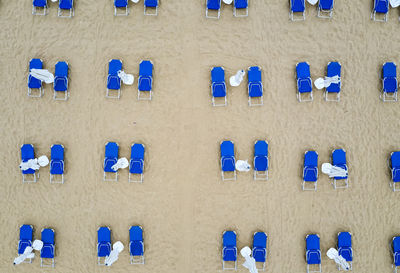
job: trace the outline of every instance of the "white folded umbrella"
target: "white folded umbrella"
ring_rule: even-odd
[[[254,258],[250,256],[252,252],[250,248],[246,246],[247,247],[242,248],[240,252],[243,257],[245,258],[245,262],[242,265],[249,270],[250,273],[258,273],[258,270],[256,266],[256,262]]]
[[[32,247],[29,246],[25,248],[24,253],[15,258],[13,263],[15,264],[13,265],[17,265],[21,263],[26,259],[32,259],[35,257],[35,253],[33,253],[33,249],[34,250],[40,251],[41,250],[43,246],[43,242],[39,240],[35,240],[32,244]]]
[[[235,166],[236,170],[240,171],[241,172],[246,172],[250,171],[251,167],[247,161],[246,159],[246,161],[242,160],[237,160]]]
[[[119,253],[123,252],[124,246],[120,241],[117,241],[117,242],[113,244],[113,249],[110,253],[110,255],[106,257],[105,261],[105,265],[107,266],[111,266],[112,264],[118,260]]]
[[[54,75],[47,70],[45,69],[31,69],[30,74],[32,76],[35,78],[45,82],[47,84],[53,83],[54,81]]]
[[[115,171],[117,171],[119,169],[123,169],[128,167],[129,165],[129,164],[128,160],[124,157],[119,159],[118,159],[117,163],[112,166],[111,168]]]
[[[234,87],[239,86],[243,80],[245,73],[245,71],[243,70],[239,70],[235,75],[230,77],[230,85]]]
[[[335,84],[341,83],[340,82],[340,77],[336,75],[336,76],[331,77],[319,78],[314,81],[314,85],[315,85],[317,89],[321,89],[329,87],[332,83]]]
[[[119,70],[121,71],[118,71],[118,75],[121,79],[124,84],[128,85],[132,85],[134,82],[134,76],[131,74],[127,74],[123,71]]]
[[[329,258],[335,261],[335,262],[339,267],[345,271],[346,271],[350,270],[350,266],[347,262],[343,257],[339,255],[338,251],[334,248],[330,248],[326,253]]]
[[[390,0],[390,6],[391,4],[392,8],[396,8],[396,7],[400,6],[400,0]]]
[[[30,169],[37,170],[41,167],[44,167],[48,165],[49,163],[49,159],[47,158],[48,157],[44,155],[36,159],[31,159],[26,162],[21,162],[19,166],[23,171],[26,170]]]
[[[312,5],[314,5],[319,1],[317,0],[307,0],[308,3]]]
[[[323,163],[321,167],[322,172],[328,175],[330,178],[335,177],[344,177],[348,175],[348,174],[347,170],[341,168],[336,166],[334,166],[329,163]]]

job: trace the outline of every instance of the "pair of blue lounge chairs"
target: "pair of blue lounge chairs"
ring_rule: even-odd
[[[138,90],[138,100],[152,100],[153,73],[153,63],[148,60],[141,60],[139,67]],[[115,98],[119,99],[121,95],[121,79],[118,73],[123,70],[122,67],[122,61],[117,59],[113,59],[109,61],[108,75],[107,78],[107,85],[106,98]],[[116,94],[111,94],[111,91],[115,92],[116,90]]]
[[[371,19],[375,21],[381,22],[385,22],[388,20],[389,4],[389,0],[372,0],[374,1],[374,5],[373,10],[371,15]]]
[[[53,100],[67,100],[69,96],[68,85],[68,73],[69,67],[67,62],[62,61],[55,63],[55,71],[53,87],[54,91]],[[36,78],[29,74],[28,79],[28,97],[42,97],[44,94],[44,90],[42,81]],[[29,66],[30,73],[32,69],[43,69],[43,61],[40,59],[31,59]],[[38,92],[33,92],[33,90],[38,90]]]
[[[55,144],[51,146],[50,174],[50,183],[64,183],[64,146],[61,144]],[[35,158],[34,146],[31,144],[23,144],[21,147],[21,158],[22,162],[26,162],[30,160]],[[29,169],[25,170],[22,170],[22,183],[35,183],[39,177],[39,173],[33,169]]]
[[[53,229],[49,228],[46,228],[41,230],[41,241],[43,242],[43,246],[40,253],[41,263],[41,267],[55,267],[55,233]],[[20,233],[18,245],[18,255],[22,255],[27,247],[32,247],[33,237],[33,225],[22,225],[20,228]],[[33,259],[27,259],[26,262],[31,263]]]
[[[130,240],[129,244],[130,260],[130,264],[144,264],[145,260],[144,259],[144,249],[143,230],[141,226],[131,226],[129,230],[129,234]],[[98,265],[105,265],[105,258],[110,255],[111,251],[111,231],[109,227],[103,226],[98,229],[97,232],[98,241],[97,246]]]
[[[257,140],[254,145],[254,156],[253,163],[254,171],[253,176],[254,180],[268,180],[268,169],[269,165],[268,152],[268,142],[265,140]],[[220,152],[221,174],[223,181],[230,180],[236,180],[236,173],[235,164],[236,162],[235,157],[234,142],[227,140],[220,143]],[[231,175],[227,176],[228,173],[231,173]]]
[[[114,0],[114,15],[117,16],[127,16],[129,13],[128,0]],[[156,16],[158,15],[158,11],[159,1],[157,0],[144,0],[144,15],[151,15]],[[118,10],[122,10],[124,12],[118,12]]]
[[[59,0],[58,7],[58,17],[70,18],[75,15],[74,14],[74,8],[73,1],[75,0]],[[33,0],[32,14],[35,15],[46,15],[48,7],[47,0]]]
[[[381,99],[385,102],[393,102],[397,101],[398,82],[397,79],[397,67],[395,63],[391,62],[387,62],[383,64],[382,69],[382,76],[381,74],[382,82],[382,90]]]
[[[143,144],[137,143],[131,144],[131,156],[129,164],[129,171],[128,182],[136,182],[143,183],[144,159],[145,148]],[[116,171],[112,170],[112,166],[116,164],[118,160],[119,156],[119,145],[115,142],[108,142],[105,146],[105,156],[103,168],[104,172],[103,181],[118,181],[118,170]],[[113,177],[109,178],[107,174],[113,174]]]
[[[306,255],[307,269],[307,273],[322,272],[321,263],[321,255],[320,242],[320,238],[318,234],[310,234],[306,236]],[[344,258],[350,265],[350,270],[352,269],[353,253],[352,248],[351,233],[347,232],[339,232],[337,238],[337,242],[338,254]],[[314,267],[314,269],[311,268]]]
[[[217,19],[221,18],[220,17],[221,4],[221,0],[206,0],[206,18]],[[247,17],[248,15],[248,11],[249,1],[247,0],[233,0],[233,15],[236,17]]]
[[[318,153],[315,151],[306,151],[304,155],[303,176],[302,190],[310,190],[317,191],[318,169]],[[343,149],[337,149],[332,151],[332,165],[343,169],[348,170],[346,158],[346,151]],[[341,188],[348,188],[348,175],[341,177],[333,177],[333,185],[334,189]],[[339,181],[343,182],[339,186]]]
[[[225,71],[223,67],[213,67],[211,71],[211,84],[212,106],[227,106],[227,91],[225,79]],[[248,100],[249,106],[259,106],[263,105],[263,94],[262,73],[261,68],[257,66],[253,66],[248,68],[247,72],[248,76]],[[220,100],[223,99],[223,102],[216,102],[216,100]]]
[[[306,7],[305,5],[306,1],[304,0],[290,0],[290,11],[289,16],[292,21],[301,21],[305,20],[305,11]],[[334,2],[334,0],[319,0],[317,8],[318,11],[317,16],[321,18],[332,18]],[[296,16],[296,14],[300,14],[300,16]]]
[[[306,62],[301,62],[296,64],[297,97],[299,102],[313,101],[312,83],[309,64]],[[332,83],[327,87],[325,89],[324,95],[325,101],[340,101],[341,81],[341,64],[338,62],[329,62],[327,66],[327,77],[333,77],[338,76],[339,80],[339,83]]]
[[[399,184],[400,180],[400,151],[394,151],[396,152],[392,152],[390,158],[390,165],[389,165],[391,172],[391,181],[390,185],[393,191],[395,191],[393,192],[400,191],[400,189],[395,187],[397,186],[395,185]]]
[[[228,230],[230,231],[224,231],[223,235],[222,252],[222,269],[225,270],[233,269],[236,270],[237,268],[237,235],[235,231]],[[262,232],[255,232],[253,235],[253,240],[252,255],[256,262],[256,265],[259,270],[265,270],[265,266],[267,255],[267,237],[266,233]],[[226,264],[227,263],[232,263],[233,261],[233,267]]]

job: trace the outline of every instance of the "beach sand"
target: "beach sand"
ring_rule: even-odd
[[[389,244],[393,236],[400,234],[399,210],[400,196],[389,188],[390,174],[387,163],[390,152],[400,149],[399,126],[400,103],[382,103],[379,98],[381,65],[386,61],[400,62],[399,11],[391,9],[388,23],[377,23],[370,20],[373,1],[336,1],[333,20],[317,19],[315,8],[307,4],[306,22],[290,22],[288,0],[250,0],[249,18],[233,18],[231,6],[223,5],[220,21],[205,19],[205,1],[187,0],[162,0],[158,17],[143,16],[143,1],[136,5],[131,4],[131,14],[127,17],[113,17],[113,1],[76,1],[74,19],[57,18],[57,4],[50,2],[48,16],[31,16],[31,1],[0,2],[0,79],[2,90],[0,97],[1,116],[0,121],[1,158],[0,224],[0,272],[176,272],[221,272],[222,231],[232,229],[238,233],[238,248],[251,244],[254,231],[265,231],[268,235],[268,257],[266,272],[305,272],[305,235],[316,232],[321,236],[322,272],[337,272],[334,264],[324,253],[335,244],[338,231],[349,231],[353,234],[354,272],[392,272]],[[253,144],[256,139],[268,139],[270,152],[270,180],[254,182],[251,173],[239,173],[236,182],[221,182],[218,144],[225,138],[235,142],[236,158],[252,160]],[[236,88],[228,87],[228,107],[212,108],[210,92],[210,68],[224,65],[227,79],[237,71],[254,65],[261,66],[265,95],[263,107],[248,107],[246,83]],[[346,148],[349,171],[350,189],[334,191],[327,176],[320,173],[317,192],[301,191],[303,155],[306,150],[313,149],[319,152],[319,164],[330,161],[331,151],[336,148]],[[325,102],[321,91],[314,90],[314,102],[301,104],[296,100],[295,64],[301,61],[309,61],[313,80],[324,75],[328,61],[340,61],[342,65],[342,94],[340,103]],[[50,155],[50,145],[61,142],[65,147],[65,185],[49,184],[49,167],[41,169],[39,183],[22,185],[19,168],[20,145],[32,142],[38,155]],[[40,239],[41,228],[52,227],[56,233],[56,268],[51,270],[41,270],[38,257],[31,265],[12,266],[19,235],[18,230],[21,224],[32,224],[35,228],[34,237]],[[52,101],[52,85],[46,85],[44,98],[27,98],[28,61],[32,58],[42,58],[45,67],[53,72],[56,61],[65,60],[70,64],[70,99],[66,102]],[[102,164],[104,156],[104,143],[115,140],[120,146],[120,155],[129,158],[131,142],[140,142],[146,145],[144,184],[128,184],[128,170],[121,170],[118,183],[102,182]],[[96,254],[97,227],[107,224],[112,230],[112,241],[123,241],[125,248],[112,268],[98,267]],[[126,72],[135,74],[134,86],[123,86],[121,100],[105,99],[108,60],[113,58],[121,59]],[[154,64],[154,96],[151,102],[137,101],[136,80],[141,59],[151,59]],[[145,266],[129,265],[129,227],[140,223],[145,233]],[[240,264],[245,261],[239,256],[239,272],[247,272]]]

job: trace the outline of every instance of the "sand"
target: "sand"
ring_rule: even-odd
[[[1,149],[0,234],[1,241],[0,272],[164,272],[221,272],[221,238],[223,230],[234,229],[238,235],[238,248],[250,245],[254,231],[264,231],[269,235],[267,272],[305,272],[305,235],[317,232],[321,237],[321,249],[323,253],[335,245],[337,232],[349,231],[353,234],[354,272],[392,272],[389,242],[400,230],[398,219],[399,195],[389,189],[390,173],[386,162],[391,152],[400,148],[398,121],[400,117],[400,103],[383,103],[379,99],[381,65],[386,61],[400,62],[398,54],[400,48],[398,10],[390,10],[388,23],[377,23],[370,20],[373,1],[336,1],[332,21],[317,19],[315,7],[307,5],[306,21],[293,23],[288,20],[288,0],[251,0],[248,18],[240,19],[232,17],[232,7],[224,5],[220,20],[206,20],[204,1],[162,0],[158,17],[144,17],[143,3],[132,5],[129,17],[114,17],[112,1],[76,1],[73,20],[57,18],[57,5],[50,2],[49,14],[45,17],[31,16],[31,1],[0,2],[0,80],[2,84],[0,130]],[[225,66],[227,77],[254,64],[262,67],[265,96],[263,107],[248,107],[246,85],[228,89],[228,107],[212,108],[210,93],[210,68],[218,65]],[[251,173],[239,173],[237,182],[221,182],[219,167],[219,142],[225,139],[235,141],[237,159],[251,159],[255,139],[267,139],[270,147],[270,179],[266,182],[253,182]],[[350,189],[334,191],[327,176],[320,175],[317,192],[301,191],[303,155],[306,149],[318,150],[320,163],[329,161],[333,148],[346,148],[349,169]],[[296,98],[295,63],[308,60],[313,80],[324,75],[328,61],[340,61],[342,65],[342,94],[340,103],[325,103],[321,91],[315,91],[313,103],[299,103]],[[105,84],[108,60],[112,58],[121,58],[126,72],[138,75],[140,59],[151,59],[154,64],[154,96],[151,102],[137,101],[136,86],[123,86],[121,100],[105,99]],[[38,155],[50,155],[50,145],[61,142],[65,147],[66,168],[65,185],[49,185],[49,167],[40,170],[40,182],[23,186],[19,169],[20,147],[23,143],[33,143]],[[13,268],[19,228],[23,224],[34,224],[37,239],[43,227],[53,227],[56,232],[56,268],[42,271],[39,260]],[[70,99],[66,102],[52,101],[52,86],[46,85],[44,98],[27,98],[28,61],[34,57],[43,59],[45,68],[53,72],[56,61],[65,60],[70,64]],[[128,184],[128,170],[121,170],[118,183],[102,182],[104,143],[115,140],[120,146],[120,156],[130,157],[130,143],[141,142],[146,145],[144,184]],[[111,269],[96,265],[96,229],[107,224],[112,230],[113,241],[122,240],[126,248]],[[130,266],[128,250],[129,226],[139,224],[144,228],[146,265]],[[322,254],[322,272],[336,272],[335,264]],[[240,264],[238,272],[247,272]]]

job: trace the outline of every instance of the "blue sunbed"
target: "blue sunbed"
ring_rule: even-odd
[[[58,15],[59,17],[70,18],[73,16],[74,16],[74,10],[73,1],[75,0],[59,0]],[[65,11],[67,11],[69,12],[64,15],[64,13]]]
[[[158,0],[144,0],[144,15],[150,15],[157,16],[158,14],[158,4],[159,6]],[[153,10],[153,12],[150,12],[149,14],[148,10]]]
[[[97,247],[98,265],[105,265],[105,258],[110,255],[111,249],[111,231],[109,227],[103,226],[105,227],[101,227],[97,230],[97,234],[98,240]]]
[[[131,226],[130,231],[129,229],[130,239],[129,247],[130,257],[130,263],[133,264],[144,264],[144,251],[143,234],[143,230],[141,226]]]
[[[400,189],[397,189],[396,186],[400,181],[400,151],[396,151],[391,153],[390,162],[391,175],[392,177],[391,186],[393,191],[400,191]]]
[[[220,19],[221,0],[206,0],[206,18],[216,19]],[[216,11],[217,13],[217,15],[210,15],[210,10],[214,12]]]
[[[233,13],[235,17],[247,17],[248,15],[248,0],[233,0],[234,2]],[[241,13],[237,11],[240,10],[244,10],[244,13]]]
[[[306,151],[304,155],[303,177],[303,179],[302,190],[312,190],[316,191],[317,189],[318,169],[318,153],[315,151]],[[306,187],[306,184],[311,184],[314,186],[311,188]]]
[[[226,89],[225,76],[225,72],[223,67],[213,67],[211,71],[211,85],[212,105],[215,106],[227,106]],[[224,103],[217,104],[215,100],[217,98],[222,98],[224,99]]]
[[[236,180],[235,158],[234,149],[234,143],[230,141],[222,141],[220,145],[220,153],[221,171],[222,179],[223,181],[228,180]],[[227,178],[225,176],[225,172],[231,172],[233,173],[233,177]]]
[[[374,2],[374,7],[372,12],[371,17],[374,21],[382,22],[386,22],[388,18],[389,6],[389,0],[373,0]],[[381,18],[377,18],[376,15],[378,14],[383,15],[383,17]]]
[[[353,253],[352,246],[352,237],[351,233],[347,232],[340,232],[339,231],[337,240],[338,254],[344,258],[349,264],[350,266],[350,270],[352,270]]]
[[[311,101],[313,100],[312,87],[312,83],[310,73],[310,67],[308,63],[306,62],[301,62],[296,65],[296,71],[297,91],[297,97],[299,101],[299,102],[306,101]],[[303,94],[309,94],[309,97],[304,99],[302,97]]]
[[[48,4],[47,6],[47,0],[33,0],[32,13],[34,15],[46,15],[47,13]],[[44,10],[41,13],[37,11],[42,10]]]
[[[346,170],[347,171],[348,170],[346,158],[346,151],[343,149],[337,149],[332,152],[332,165],[336,167],[339,167]],[[334,177],[333,184],[333,185],[335,189],[340,188],[348,188],[348,175],[344,176],[338,177]],[[338,181],[337,183],[338,179],[339,181],[343,181],[344,184],[339,186],[337,185]]]
[[[341,81],[341,64],[338,62],[329,62],[327,66],[327,77],[331,77],[338,76],[340,81],[338,82],[340,83],[332,83],[325,89],[324,96],[326,101],[340,101]],[[332,97],[328,95],[333,94],[337,95],[333,98],[329,98]]]
[[[107,86],[106,97],[109,98],[118,98],[119,100],[121,93],[121,79],[118,75],[118,72],[122,70],[122,61],[117,59],[113,59],[109,61],[109,66],[107,80]],[[118,91],[116,95],[112,95],[110,94],[110,90]]]
[[[20,233],[18,245],[18,254],[20,255],[24,253],[26,247],[30,247],[32,246],[33,236],[33,226],[31,225],[23,225],[21,226],[20,227]],[[28,263],[31,263],[32,261],[31,257],[30,259],[26,259],[27,264]]]
[[[41,231],[41,239],[43,243],[43,247],[42,247],[40,255],[41,259],[41,267],[54,267],[55,265],[55,235],[54,230],[49,228],[46,228]],[[46,262],[46,260],[50,260],[50,263]]]
[[[152,98],[153,76],[153,63],[149,60],[142,60],[139,66],[138,88],[138,100],[151,100]],[[148,92],[148,96],[140,96],[143,94],[147,94]]]
[[[255,232],[253,236],[253,244],[252,255],[256,262],[257,263],[261,263],[262,267],[257,269],[264,271],[265,270],[265,266],[267,255],[267,235],[263,232]]]
[[[317,16],[321,18],[332,18],[334,2],[334,0],[319,0],[318,7],[318,12]]]
[[[306,236],[306,253],[307,269],[307,273],[317,272],[321,272],[321,259],[320,242],[320,238],[318,234],[310,234]],[[318,269],[310,270],[310,264],[312,267],[316,265]]]
[[[129,13],[128,0],[114,0],[114,15],[117,16],[127,16]],[[120,10],[122,10],[122,12],[117,12]]]
[[[63,178],[64,170],[64,146],[61,144],[55,144],[51,146],[51,151],[50,172],[50,183],[64,183],[64,176]],[[56,180],[56,176],[61,176],[61,180]]]
[[[131,146],[131,155],[129,169],[129,174],[128,181],[131,182],[138,182],[142,183],[143,181],[144,160],[144,158],[145,148],[143,144],[136,143]],[[140,175],[140,180],[135,180],[132,178],[131,180],[131,175]]]
[[[254,147],[254,158],[253,162],[254,168],[254,172],[253,176],[254,180],[268,180],[268,169],[269,165],[268,154],[268,142],[264,140],[259,140],[255,142]]]
[[[290,0],[290,19],[293,21],[301,21],[305,20],[305,0]],[[301,13],[301,17],[295,17],[294,15],[295,13],[297,14]]]
[[[392,62],[387,62],[383,65],[382,70],[382,100],[386,102],[387,101],[397,101],[398,82],[397,79],[397,71],[396,64]]]
[[[32,144],[23,144],[21,147],[21,158],[22,162],[27,162],[32,159],[35,159],[34,148]],[[37,182],[37,177],[39,177],[39,173],[36,177],[36,172],[35,170],[30,168],[31,169],[23,170],[22,171],[22,182],[25,183]],[[30,179],[28,178],[33,177]]]
[[[222,269],[225,270],[232,269],[236,270],[237,268],[237,257],[236,236],[236,232],[234,231],[224,231],[223,236],[222,260]],[[229,267],[225,265],[225,262],[234,262],[234,267]]]
[[[398,272],[397,270],[399,266],[400,268],[400,238],[398,235],[397,237],[393,237],[392,242],[392,248],[393,262],[394,272],[396,273]]]
[[[103,180],[106,181],[118,181],[118,171],[113,171],[112,166],[116,164],[118,160],[119,152],[119,147],[117,143],[113,142],[108,142],[105,146],[105,150],[104,169],[104,173]],[[116,175],[112,178],[107,178],[107,173],[113,173]]]
[[[54,93],[53,99],[56,100],[67,100],[69,95],[68,90],[68,73],[69,67],[67,62],[58,62],[55,66],[55,76],[53,85]],[[57,94],[63,94],[63,96],[58,98]]]
[[[42,81],[34,77],[29,74],[28,79],[28,96],[31,97],[43,97],[41,96],[45,93],[44,92],[42,85]],[[31,69],[43,69],[43,63],[41,59],[33,58],[35,59],[31,59],[29,63],[29,72],[31,72]],[[39,90],[39,94],[37,95],[32,94],[32,89],[37,89]]]
[[[248,72],[248,89],[249,101],[248,99],[249,106],[258,106],[263,105],[263,88],[261,71],[260,67],[256,66],[252,66],[254,67],[249,67]],[[252,103],[252,99],[258,99],[260,103]]]

